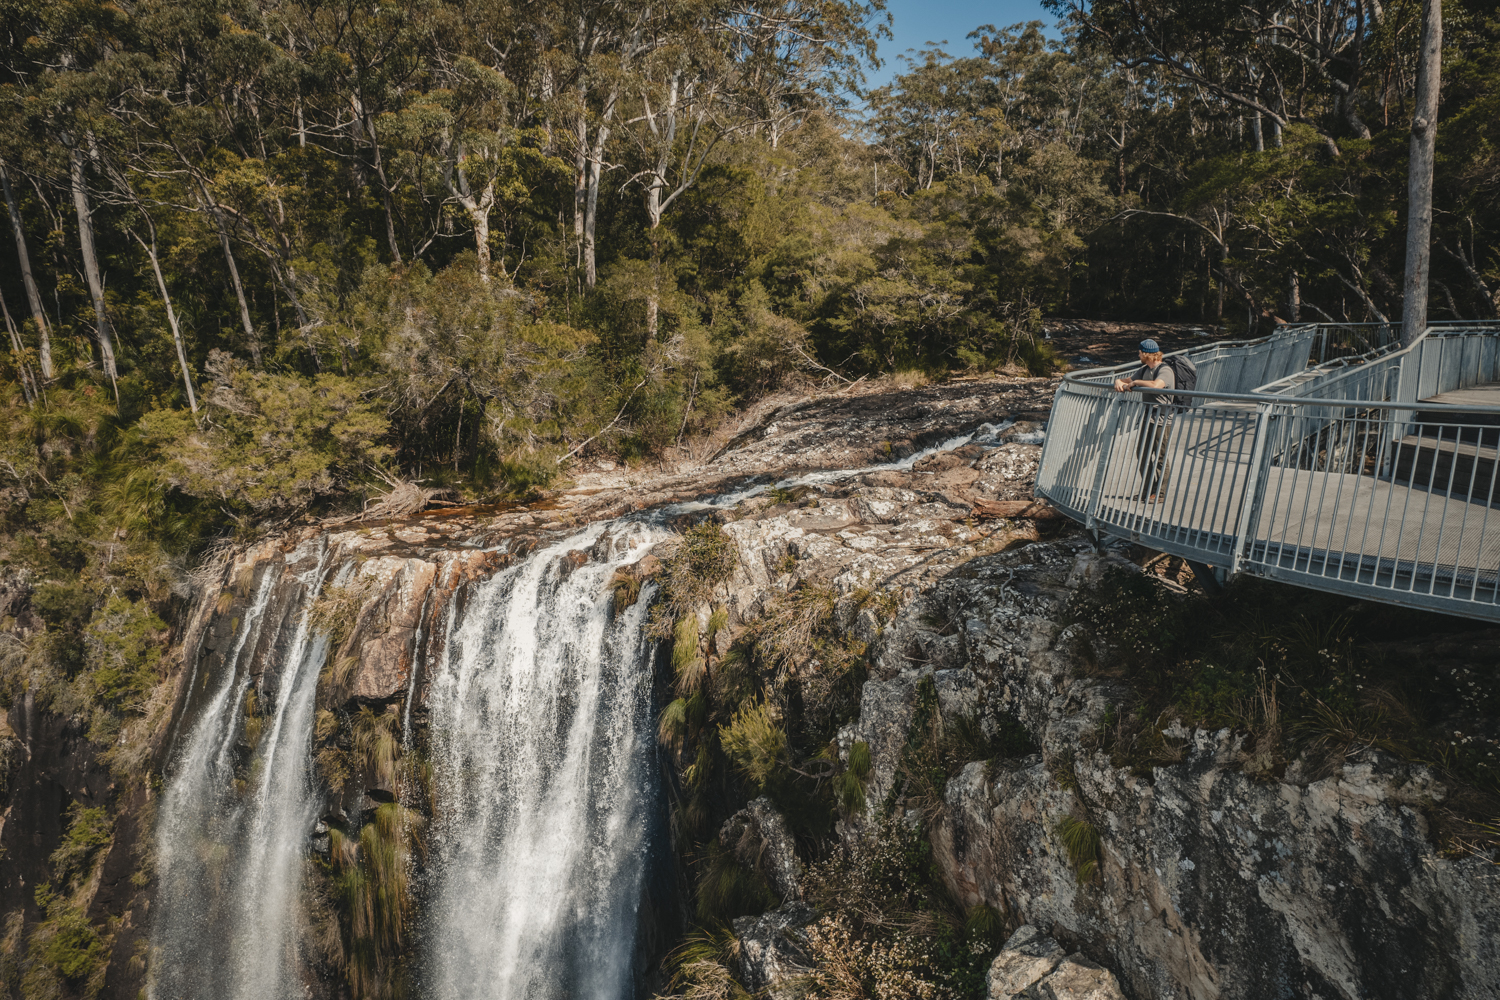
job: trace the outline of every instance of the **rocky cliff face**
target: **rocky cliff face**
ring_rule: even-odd
[[[390,717],[398,737],[425,726],[428,682],[422,667],[440,653],[445,617],[462,612],[471,584],[590,522],[648,510],[679,526],[706,517],[720,521],[738,553],[736,575],[724,586],[726,643],[795,585],[882,596],[880,614],[866,601],[840,600],[838,625],[868,647],[869,677],[837,745],[846,759],[857,742],[870,748],[865,812],[839,824],[845,841],[871,835],[883,810],[925,818],[941,875],[963,906],[991,906],[1014,932],[989,979],[991,995],[1207,998],[1500,996],[1500,872],[1484,857],[1445,857],[1432,846],[1426,811],[1447,792],[1428,770],[1367,749],[1324,774],[1292,766],[1275,778],[1251,776],[1243,734],[1172,729],[1165,736],[1178,758],[1142,775],[1114,765],[1088,738],[1129,691],[1108,673],[1109,638],[1063,626],[1068,599],[1111,566],[1137,571],[1121,554],[1099,554],[1064,522],[1046,517],[993,518],[996,502],[1029,500],[1050,387],[1041,381],[959,383],[905,392],[863,392],[766,404],[725,435],[714,457],[656,475],[601,468],[580,472],[576,485],[531,505],[434,512],[398,521],[311,526],[243,548],[201,573],[178,618],[148,756],[154,776],[170,765],[223,670],[233,669],[249,614],[262,619],[248,656],[256,715],[275,701],[281,664],[303,614],[314,611],[333,640],[317,690],[330,715]],[[143,985],[154,880],[152,836],[161,785],[112,774],[80,726],[18,700],[0,737],[4,803],[1,937],[15,996],[28,933],[41,917],[33,897],[66,833],[70,804],[108,804],[116,819],[86,907],[108,956],[102,981],[67,988],[132,998]],[[970,719],[988,733],[1019,723],[1038,754],[967,764],[935,801],[910,801],[895,778],[925,689],[945,719]],[[329,824],[355,825],[401,795],[388,770],[355,755],[348,726],[319,721],[311,752],[349,771],[335,788],[327,776],[309,854],[330,855]],[[815,913],[795,900],[776,912],[738,921],[746,985],[782,990],[806,957],[797,936]],[[771,859],[777,895],[796,900],[798,877],[821,848],[795,840],[763,799],[726,822],[721,840],[747,843]],[[310,995],[336,995],[337,928],[312,912],[299,973]],[[327,585],[305,593],[309,558],[334,568]],[[5,591],[5,615],[26,616],[24,580]],[[236,734],[234,752],[247,761],[261,730],[253,725]],[[1063,830],[1092,832],[1092,856],[1083,858]],[[1011,971],[1049,967],[1015,990]],[[954,446],[911,463],[911,455],[947,442]],[[806,473],[875,467],[865,472],[805,477]]]
[[[986,902],[1018,921],[1049,928],[1051,935],[1110,967],[1136,997],[1484,997],[1500,992],[1500,883],[1488,859],[1441,857],[1433,846],[1423,812],[1446,791],[1427,770],[1370,750],[1355,753],[1330,775],[1306,774],[1296,762],[1282,777],[1260,781],[1246,773],[1243,734],[1167,729],[1181,760],[1139,777],[1086,749],[1084,737],[1124,695],[1117,683],[1095,678],[1103,649],[1080,656],[1080,636],[1057,625],[1066,598],[1113,561],[1075,540],[970,561],[906,609],[884,643],[879,675],[867,684],[857,731],[875,751],[875,782],[885,781],[913,710],[915,682],[930,670],[948,712],[1013,713],[1032,731],[1043,753],[995,767],[973,762],[950,784],[933,836],[945,875],[966,903]],[[1059,829],[1068,818],[1088,823],[1098,835],[1097,870],[1083,879]],[[953,636],[933,637],[924,619],[954,622]],[[931,663],[915,668],[898,651],[919,646]]]

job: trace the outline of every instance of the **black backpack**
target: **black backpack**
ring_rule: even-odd
[[[1195,363],[1186,355],[1178,354],[1164,358],[1164,364],[1174,372],[1176,389],[1186,391],[1196,390],[1198,373]],[[1175,394],[1174,402],[1178,407],[1185,408],[1193,406],[1198,402],[1197,398]]]

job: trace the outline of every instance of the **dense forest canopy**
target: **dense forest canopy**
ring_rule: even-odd
[[[887,87],[863,89],[888,20],[881,0],[682,0],[651,6],[604,0],[420,0],[399,4],[193,0],[16,2],[4,6],[0,173],[10,230],[0,249],[6,329],[0,474],[9,551],[57,570],[159,578],[168,559],[239,524],[358,506],[412,480],[472,497],[523,493],[590,453],[637,461],[683,445],[726,410],[789,383],[889,372],[1055,368],[1039,329],[1042,314],[1193,321],[1241,333],[1284,320],[1364,320],[1400,316],[1407,157],[1422,3],[1300,0],[1243,4],[1052,0],[1062,39],[1048,40],[1041,24],[977,27],[971,53],[917,52]],[[1432,316],[1493,317],[1500,305],[1497,4],[1472,0],[1447,4],[1433,246]]]

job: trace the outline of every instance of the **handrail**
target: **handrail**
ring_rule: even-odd
[[[1405,365],[1408,359],[1424,355],[1430,345],[1472,333],[1485,333],[1494,326],[1481,322],[1459,321],[1445,321],[1442,327],[1429,326],[1409,345],[1397,345],[1360,356],[1356,365],[1354,358],[1338,359],[1266,384],[1254,390],[1257,394],[1286,396],[1305,386],[1314,385],[1321,387],[1349,380],[1370,378],[1371,366],[1387,369]],[[1417,389],[1421,378],[1412,379],[1413,392]],[[1483,376],[1481,370],[1472,372],[1476,376]],[[1456,383],[1452,388],[1463,387]]]
[[[1381,347],[1373,360],[1307,366],[1310,354],[1301,354],[1303,370],[1247,391],[1173,390],[1192,405],[1157,408],[1133,393],[1114,393],[1108,377],[1137,366],[1125,365],[1068,373],[1056,393],[1035,491],[1100,537],[1112,534],[1221,568],[1374,599],[1500,621],[1500,405],[1436,403],[1417,398],[1485,382],[1500,382],[1500,323],[1434,323],[1413,345]],[[1232,378],[1273,361],[1288,368],[1310,334],[1306,326],[1227,346],[1264,352],[1260,359],[1218,351],[1222,344],[1183,350],[1200,363],[1200,384],[1221,360],[1237,367]],[[1267,391],[1299,376],[1307,396]],[[1138,500],[1141,492],[1165,492],[1159,504]],[[1165,490],[1147,489],[1160,474]],[[1325,324],[1312,332],[1327,341]]]

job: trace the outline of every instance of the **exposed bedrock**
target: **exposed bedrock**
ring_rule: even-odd
[[[1442,857],[1432,845],[1423,808],[1442,799],[1446,791],[1427,769],[1369,750],[1353,754],[1328,775],[1309,775],[1295,761],[1282,779],[1258,780],[1242,772],[1245,738],[1233,733],[1168,729],[1166,736],[1182,747],[1182,760],[1139,778],[1080,741],[1126,693],[1119,682],[1093,677],[1086,661],[1108,655],[1102,645],[1081,656],[1083,636],[1056,624],[1068,595],[1117,560],[1076,540],[1046,543],[966,562],[905,608],[881,640],[874,674],[865,687],[859,720],[844,733],[844,744],[866,739],[872,749],[871,808],[885,796],[913,718],[921,679],[931,676],[943,712],[989,720],[1010,712],[1026,726],[1043,753],[997,764],[971,763],[949,784],[931,836],[947,881],[965,905],[990,904],[1012,921],[1042,927],[1068,951],[1077,951],[1111,969],[1129,994],[1141,998],[1390,998],[1500,996],[1500,872],[1487,859]],[[1088,823],[1099,836],[1098,869],[1081,879],[1058,830],[1067,817]]]
[[[1427,815],[1449,792],[1429,770],[1368,749],[1317,771],[1294,763],[1275,779],[1246,774],[1244,737],[1233,732],[1168,730],[1182,758],[1139,777],[1088,746],[1110,706],[1129,702],[1127,684],[1107,676],[1108,639],[1060,625],[1070,597],[1125,559],[1100,554],[1058,520],[997,517],[984,504],[1027,504],[1040,451],[1047,385],[1040,382],[941,386],[900,394],[783,402],[750,413],[713,463],[679,473],[581,472],[576,488],[531,504],[430,513],[394,521],[308,526],[243,547],[185,582],[146,726],[152,777],[177,774],[187,738],[206,711],[227,712],[222,765],[246,782],[272,739],[305,614],[315,612],[329,644],[325,655],[303,657],[317,668],[315,717],[304,740],[320,776],[302,850],[308,858],[329,858],[330,828],[354,830],[400,798],[391,774],[361,763],[348,727],[366,712],[398,740],[428,727],[433,667],[479,589],[533,553],[606,519],[654,508],[671,527],[705,516],[720,521],[738,556],[734,577],[714,591],[729,620],[714,638],[714,656],[793,587],[832,590],[839,628],[869,649],[858,717],[838,734],[844,753],[861,740],[871,749],[865,817],[838,825],[844,839],[874,834],[882,809],[907,810],[895,777],[921,701],[931,697],[944,718],[973,717],[988,734],[1019,722],[1038,754],[967,765],[922,811],[943,876],[962,906],[992,906],[1012,933],[990,971],[989,996],[1128,998],[1474,998],[1500,996],[1500,870],[1481,857],[1447,857],[1434,847]],[[149,930],[162,901],[153,838],[167,799],[160,781],[122,782],[87,739],[87,727],[18,699],[0,730],[2,936],[18,956],[40,915],[33,898],[65,833],[69,805],[109,804],[116,817],[86,912],[109,955],[101,997],[135,997],[145,984]],[[818,915],[797,887],[812,858],[765,799],[755,799],[719,827],[719,840],[764,873],[785,906],[734,921],[743,985],[789,998],[809,960],[801,934]],[[293,972],[306,996],[338,996],[342,977],[319,942],[336,941],[339,929],[309,906],[299,928]],[[641,920],[655,928],[633,961],[652,968],[682,930],[668,885]],[[554,562],[561,580],[620,559],[623,534],[607,531]],[[1083,872],[1059,833],[1067,819],[1098,834],[1097,865]],[[0,586],[0,612],[26,624],[30,585],[18,576]],[[611,581],[637,594],[662,563],[644,550]],[[883,465],[858,474],[786,483],[797,472]],[[690,501],[760,487],[737,504],[705,508]],[[920,450],[960,438],[989,423],[981,437],[911,462]],[[1401,647],[1390,655],[1446,663],[1443,650]],[[324,763],[347,767],[336,792]],[[648,550],[665,559],[675,541]]]

